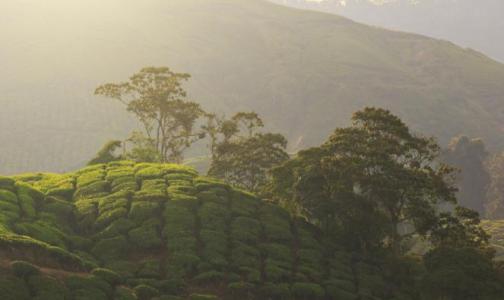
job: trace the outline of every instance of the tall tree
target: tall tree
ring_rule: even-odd
[[[494,219],[504,219],[504,152],[496,155],[487,161],[487,168],[489,172],[490,176],[490,182],[489,187],[487,193],[487,217]]]
[[[485,160],[489,157],[482,139],[472,139],[466,136],[460,136],[452,139],[448,147],[443,153],[442,157],[443,161],[459,169],[457,180],[457,186],[459,190],[457,196],[460,205],[475,210],[481,215],[485,214],[486,191],[490,182],[490,177],[485,166]]]
[[[492,261],[495,251],[489,246],[489,236],[481,226],[480,218],[477,212],[464,207],[456,207],[454,212],[442,213],[430,234],[430,240],[433,247],[424,257],[424,263],[427,271],[424,276],[421,287],[422,299],[460,299],[464,300],[485,299],[501,299],[504,292],[502,280],[499,276],[496,266]]]
[[[207,135],[211,138],[212,160],[208,174],[223,179],[232,184],[257,193],[262,192],[269,178],[268,171],[272,168],[287,160],[289,157],[285,150],[287,145],[287,141],[285,137],[280,134],[266,133],[260,133],[256,131],[264,125],[262,119],[254,112],[239,112],[233,116],[230,120],[220,119],[216,121],[209,118],[210,123],[206,127],[208,132]]]
[[[142,70],[130,77],[129,81],[118,83],[107,83],[97,88],[95,94],[118,100],[126,106],[127,110],[135,115],[144,127],[144,133],[148,139],[152,139],[157,150],[163,162],[167,161],[180,163],[183,159],[183,152],[196,141],[203,138],[203,134],[195,129],[197,121],[203,116],[204,112],[198,103],[187,100],[187,94],[181,84],[190,78],[190,74],[176,73],[165,67],[149,67]]]
[[[455,188],[449,183],[452,169],[436,162],[441,150],[433,139],[412,134],[407,126],[397,117],[386,110],[375,108],[367,108],[354,114],[351,127],[336,129],[327,142],[320,147],[301,152],[298,156],[273,171],[272,189],[285,201],[295,201],[307,217],[320,222],[323,227],[333,228],[326,223],[342,225],[343,232],[352,238],[352,245],[362,249],[380,246],[384,243],[396,251],[400,251],[401,241],[406,236],[403,228],[408,228],[408,234],[417,233],[425,235],[435,223],[437,218],[435,208],[439,202],[455,202]],[[353,226],[362,221],[366,224],[360,228]]]

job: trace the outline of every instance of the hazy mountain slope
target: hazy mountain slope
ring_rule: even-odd
[[[362,0],[322,0],[318,1],[310,0],[269,0],[273,2],[305,9],[311,9],[333,13],[347,17],[360,22],[386,28],[418,33],[449,40],[463,46],[479,50],[494,58],[504,62],[504,42],[501,37],[504,31],[504,22],[502,18],[502,11],[504,11],[504,2],[500,0],[481,0],[477,1],[469,0],[394,0],[384,1]],[[387,2],[384,4],[376,4],[380,2]]]
[[[127,162],[116,162],[106,165],[99,165],[67,174],[30,174],[0,179],[0,298],[7,300],[44,299],[149,300],[160,294],[169,299],[213,300],[220,299],[356,299],[360,296],[381,299],[375,291],[385,285],[377,267],[338,247],[324,242],[314,227],[298,219],[292,219],[285,210],[211,179],[200,177],[192,169],[176,165],[138,164]],[[25,264],[8,266],[15,260],[25,260],[43,268],[39,274]],[[209,294],[217,297],[187,297],[191,294]],[[96,267],[104,267],[116,273],[100,269]]]
[[[9,173],[28,170],[67,170],[91,156],[107,138],[123,137],[135,124],[114,103],[94,98],[91,94],[97,85],[104,82],[123,80],[145,65],[166,65],[192,74],[193,78],[188,88],[192,98],[202,103],[209,110],[229,112],[254,109],[261,113],[274,129],[286,134],[296,147],[320,143],[335,127],[347,123],[349,114],[365,105],[383,106],[391,109],[418,130],[439,136],[442,142],[459,133],[483,137],[494,147],[504,145],[500,137],[503,126],[504,65],[495,62],[478,53],[457,47],[450,43],[420,36],[368,27],[337,16],[288,8],[259,0],[198,0],[142,1],[124,0],[72,2],[57,0],[44,2],[7,0],[0,4],[0,62],[2,69],[0,81],[0,172]]]

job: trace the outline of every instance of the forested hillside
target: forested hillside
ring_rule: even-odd
[[[460,133],[484,138],[492,149],[504,146],[499,138],[503,128],[504,66],[476,52],[458,47],[449,42],[366,26],[338,16],[292,9],[260,0],[180,0],[139,2],[130,0],[92,1],[76,3],[60,0],[52,0],[53,6],[37,1],[23,1],[7,0],[0,3],[0,63],[2,70],[0,77],[0,154],[0,172],[4,174],[36,170],[53,171],[70,170],[82,165],[107,139],[124,136],[137,124],[114,105],[92,95],[94,88],[103,82],[120,79],[146,65],[169,65],[176,71],[190,73],[193,77],[187,88],[190,98],[201,103],[207,111],[228,112],[254,110],[261,114],[274,131],[284,133],[291,142],[291,149],[295,150],[320,143],[334,127],[344,125],[350,113],[367,105],[389,108],[402,117],[416,130],[439,137],[442,144]]]

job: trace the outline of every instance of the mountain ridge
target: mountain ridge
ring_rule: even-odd
[[[122,138],[137,125],[118,104],[93,97],[92,92],[100,83],[123,79],[147,65],[166,65],[177,71],[192,73],[192,81],[186,86],[192,100],[200,102],[207,110],[227,114],[239,110],[256,110],[263,116],[270,129],[285,134],[292,141],[301,141],[295,150],[320,143],[335,127],[347,124],[348,115],[364,106],[381,106],[390,109],[412,125],[414,130],[439,137],[441,143],[446,143],[453,135],[464,134],[483,137],[493,149],[502,149],[504,142],[498,137],[503,129],[501,96],[504,92],[504,66],[470,50],[463,49],[448,42],[363,25],[341,17],[287,8],[264,1],[202,1],[198,0],[142,3],[112,1],[101,7],[96,0],[75,6],[54,0],[62,6],[57,10],[48,6],[25,7],[7,2],[5,11],[15,14],[23,12],[23,18],[4,18],[1,28],[5,71],[0,77],[0,91],[3,107],[0,112],[1,140],[0,173],[15,173],[40,170],[63,171],[82,165],[107,139]],[[109,13],[121,7],[121,13],[110,19]],[[10,28],[25,28],[17,37]],[[23,24],[33,17],[36,21],[31,25]],[[53,16],[48,22],[42,18],[47,15]]]

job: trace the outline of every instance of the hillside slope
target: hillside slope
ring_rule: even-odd
[[[378,267],[323,241],[315,228],[300,220],[292,219],[285,210],[214,180],[198,176],[193,169],[175,165],[135,164],[126,161],[87,168],[68,174],[30,174],[0,179],[0,298],[5,300],[44,299],[77,299],[81,300],[130,299],[148,300],[160,295],[165,295],[158,299],[271,299],[357,299],[358,295],[380,300],[379,292],[385,284]],[[199,298],[198,294],[213,295]]]
[[[0,77],[0,173],[13,173],[32,170],[66,171],[92,155],[107,139],[124,137],[135,124],[116,103],[92,97],[93,88],[102,83],[123,80],[146,65],[166,65],[176,70],[190,73],[194,76],[188,87],[191,99],[201,102],[208,110],[227,113],[242,110],[255,110],[265,117],[267,124],[288,136],[294,149],[320,143],[335,127],[345,124],[350,113],[366,105],[382,106],[390,109],[419,131],[438,136],[443,142],[460,133],[485,138],[493,148],[504,146],[500,136],[504,127],[504,66],[476,52],[458,47],[448,42],[366,26],[338,16],[283,7],[261,0],[187,0],[155,1],[110,0],[105,4],[98,0],[70,2],[61,0],[52,0],[48,2],[7,0],[0,3],[0,63],[2,70]]]

